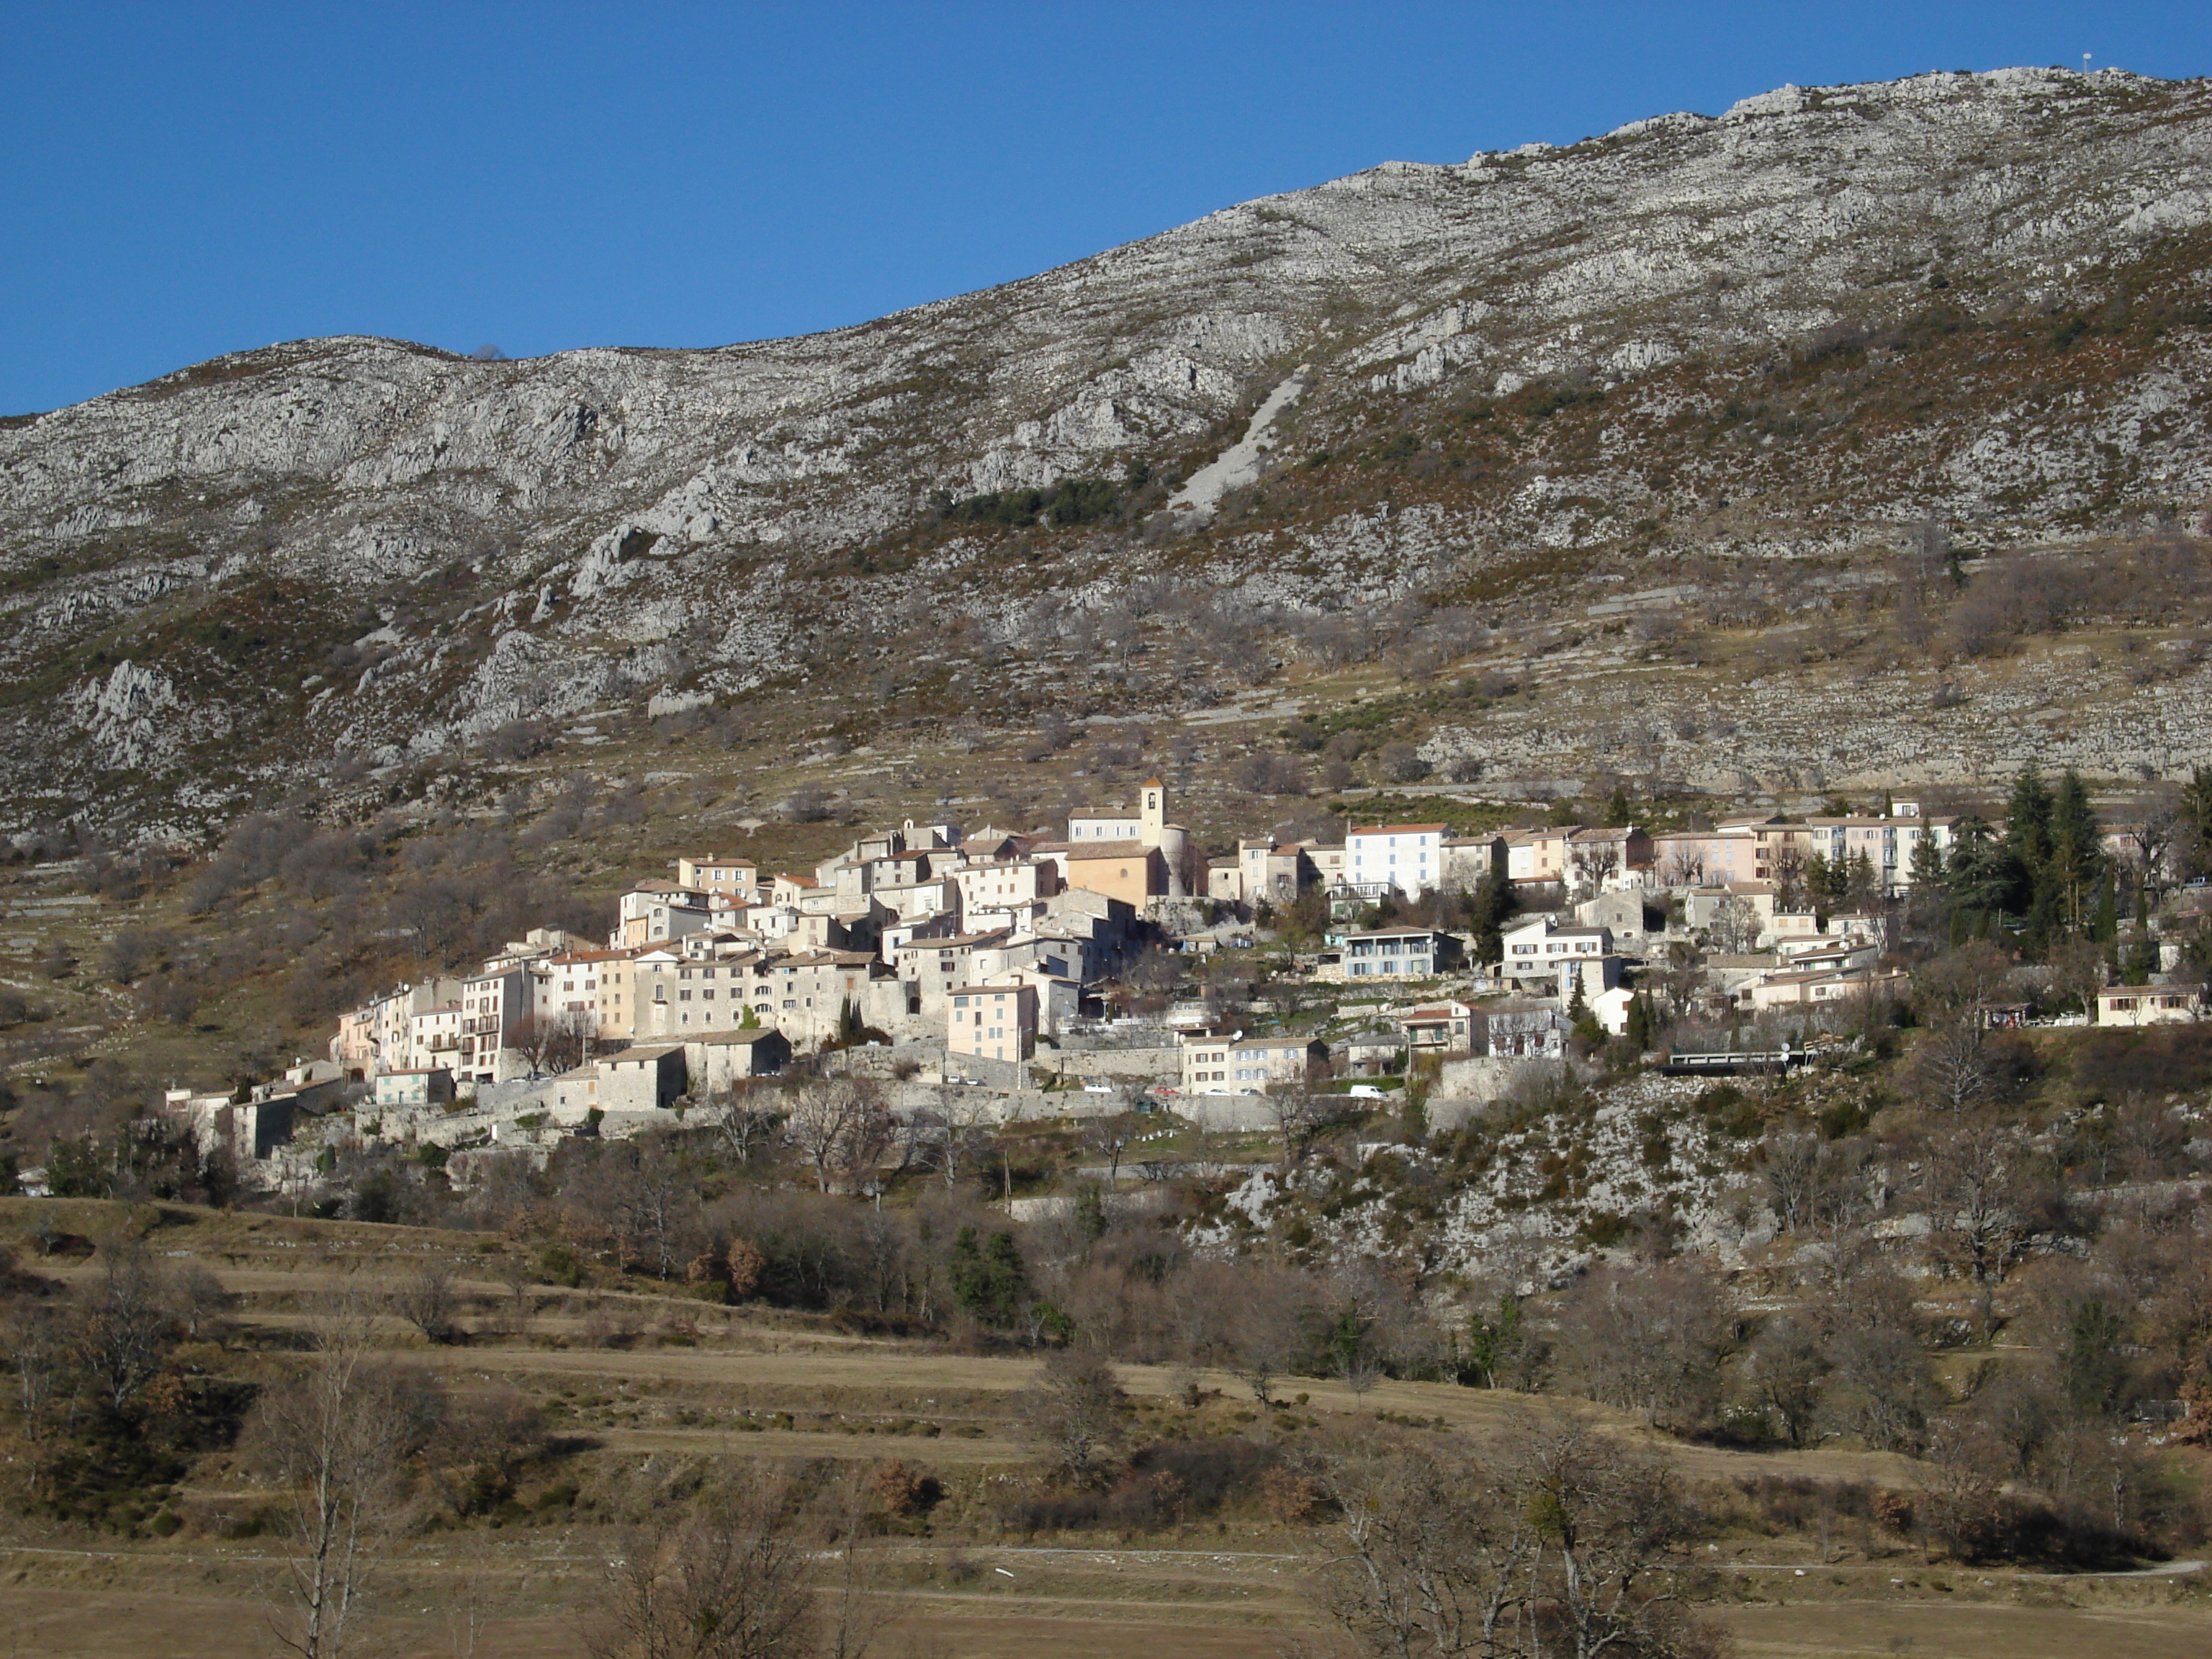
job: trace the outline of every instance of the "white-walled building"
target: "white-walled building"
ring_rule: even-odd
[[[1449,830],[1441,823],[1388,825],[1352,830],[1347,837],[1348,867],[1346,878],[1351,886],[1364,894],[1393,890],[1406,897],[1416,897],[1443,884],[1443,842]]]
[[[1502,932],[1502,975],[1517,986],[1547,981],[1547,988],[1560,983],[1559,972],[1562,964],[1579,959],[1597,959],[1613,954],[1611,930],[1597,927],[1562,927],[1551,916],[1538,916]]]
[[[1195,1095],[1258,1094],[1278,1089],[1304,1087],[1326,1073],[1328,1052],[1325,1042],[1299,1036],[1257,1037],[1240,1033],[1226,1035],[1206,1033],[1187,1035],[1182,1039],[1182,1092]]]

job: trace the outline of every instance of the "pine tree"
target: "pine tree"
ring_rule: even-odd
[[[1984,915],[2005,908],[2018,908],[2019,868],[2008,843],[1998,842],[1990,824],[1971,814],[1956,825],[1945,884],[1954,902],[1965,911]]]
[[[1806,866],[1805,877],[1807,890],[1816,911],[1826,912],[1835,896],[1837,872],[1824,854],[1817,852],[1812,854]]]
[[[957,1231],[953,1246],[949,1276],[956,1305],[982,1322],[1001,1326],[1012,1323],[1028,1288],[1025,1267],[1011,1233],[997,1231],[981,1242],[975,1228],[964,1225]]]
[[[1932,835],[1924,832],[1916,835],[1911,843],[1908,913],[1912,926],[1929,936],[1941,937],[1949,934],[1955,908],[1949,890],[1942,851]]]
[[[1844,896],[1844,901],[1857,908],[1871,908],[1882,896],[1874,864],[1869,854],[1863,849],[1848,860]]]

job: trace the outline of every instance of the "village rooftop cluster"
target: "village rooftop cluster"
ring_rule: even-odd
[[[1880,815],[1725,819],[1709,830],[1652,833],[1636,826],[1554,826],[1457,836],[1438,822],[1352,827],[1341,843],[1252,838],[1211,860],[1169,816],[1168,788],[1152,779],[1136,805],[1074,813],[1064,837],[913,823],[866,835],[807,873],[763,873],[743,856],[703,852],[677,860],[674,881],[644,883],[622,896],[605,944],[536,929],[465,976],[404,985],[341,1017],[326,1060],[303,1064],[244,1101],[173,1091],[170,1109],[243,1158],[270,1159],[289,1140],[293,1117],[354,1100],[366,1136],[514,1146],[580,1131],[629,1133],[808,1054],[833,1052],[871,1072],[998,1096],[1000,1117],[1124,1109],[1134,1093],[1211,1127],[1256,1127],[1267,1095],[1313,1089],[1332,1077],[1401,1071],[1422,1056],[1513,1064],[1563,1060],[1578,1024],[1621,1036],[1662,971],[1671,1002],[1713,1018],[1802,1015],[1801,1034],[1855,1000],[1903,990],[1904,971],[1885,964],[1897,902],[1948,856],[1958,820],[1892,801]],[[1202,1001],[1123,1018],[1125,973],[1140,955],[1250,944],[1255,926],[1318,895],[1330,920],[1319,946],[1292,957],[1291,977],[1332,988],[1355,1024],[1334,1047],[1316,1035],[1224,1029]],[[1487,885],[1512,894],[1515,909],[1485,952],[1480,933],[1420,922],[1357,926]],[[2095,999],[2100,1022],[2134,1024],[2198,1016],[2197,987],[2110,987]],[[1817,907],[1804,873],[1839,872],[1845,902]],[[1039,1082],[1078,1091],[1053,1102]]]

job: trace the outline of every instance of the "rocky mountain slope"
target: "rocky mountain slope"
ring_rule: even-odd
[[[221,358],[72,408],[0,422],[0,828],[66,817],[189,830],[283,790],[374,791],[398,769],[435,775],[594,714],[639,719],[718,706],[750,729],[804,708],[796,732],[869,737],[878,715],[1026,729],[1053,705],[1165,716],[1237,702],[1278,714],[1289,667],[1382,655],[1597,678],[1597,691],[1434,722],[1413,734],[1434,762],[1535,778],[1674,742],[1692,781],[1965,775],[2027,750],[2110,773],[2206,758],[2203,652],[2156,638],[2172,672],[2143,679],[2045,658],[1933,712],[1922,673],[1981,674],[1907,657],[1920,598],[1895,575],[1900,540],[1971,556],[2022,548],[2026,572],[2090,556],[2124,590],[2154,547],[2186,623],[2203,558],[2185,532],[2212,489],[2203,390],[2212,355],[2212,87],[2105,72],[2022,70],[1763,94],[1718,116],[1663,115],[1562,149],[1537,144],[1449,167],[1399,164],[1251,204],[1030,279],[822,336],[695,351],[599,349],[486,363],[390,340],[316,339]],[[1711,665],[1714,652],[1669,652],[1684,630],[1783,642],[1750,673],[1646,683]],[[2155,628],[2106,593],[2068,613]]]

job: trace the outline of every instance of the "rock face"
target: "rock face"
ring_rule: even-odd
[[[0,427],[1,797],[16,822],[76,811],[160,817],[185,779],[210,812],[341,764],[437,754],[513,722],[674,697],[738,699],[854,626],[968,624],[1002,641],[1037,591],[1090,604],[1169,534],[1061,539],[1033,558],[1029,590],[975,578],[994,558],[988,539],[939,536],[902,564],[896,594],[854,569],[953,498],[1148,469],[1173,485],[1231,446],[1267,392],[1297,370],[1299,392],[1236,476],[1261,497],[1300,467],[1331,482],[1279,517],[1175,523],[1183,579],[1255,603],[1316,612],[1448,589],[1473,569],[1554,556],[1563,595],[1596,552],[1809,559],[1888,556],[1903,526],[1935,516],[1968,545],[2066,546],[2193,511],[2212,489],[2202,400],[2211,337],[2212,94],[2203,83],[2024,70],[1763,94],[1716,117],[1664,115],[1563,149],[1535,145],[1449,167],[1398,164],[1249,204],[1030,279],[823,336],[696,351],[589,349],[524,362],[478,362],[390,340],[318,339],[222,358],[71,408]],[[1361,471],[1345,459],[1394,431],[1439,454],[1449,420],[1487,420],[1493,407],[1527,428],[1497,464]],[[1591,741],[1565,730],[1522,743],[1535,768]]]

